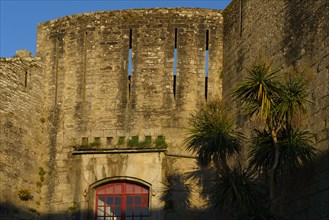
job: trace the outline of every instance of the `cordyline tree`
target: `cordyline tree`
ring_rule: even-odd
[[[307,80],[290,76],[286,78],[280,76],[278,71],[272,72],[269,64],[260,61],[247,70],[245,79],[231,92],[235,98],[240,101],[246,118],[258,121],[259,125],[254,130],[254,134],[250,141],[251,148],[248,159],[249,163],[243,167],[239,162],[228,163],[234,155],[240,152],[243,135],[236,131],[233,120],[228,115],[220,101],[209,101],[206,106],[191,116],[190,121],[191,128],[186,141],[188,149],[198,155],[200,164],[207,166],[213,163],[216,173],[213,182],[213,187],[209,194],[214,206],[218,206],[227,210],[236,218],[245,219],[278,219],[268,211],[275,196],[274,188],[276,177],[285,176],[294,169],[311,160],[315,157],[314,148],[310,145],[312,136],[309,132],[300,130],[296,127],[298,119],[306,112],[306,106],[309,102],[307,98]],[[269,206],[265,205],[264,197],[265,192],[259,184],[265,174],[267,177]]]
[[[262,189],[257,181],[254,181],[253,175],[249,172],[243,169],[239,163],[229,163],[233,156],[239,152],[241,148],[241,142],[243,138],[242,134],[236,131],[233,120],[229,117],[222,103],[218,100],[208,101],[206,106],[193,114],[190,120],[191,127],[188,138],[186,140],[188,150],[192,151],[198,155],[200,166],[205,167],[211,165],[216,169],[212,180],[212,187],[202,186],[211,190],[208,193],[213,207],[220,207],[224,212],[228,213],[232,216],[246,216],[248,212],[255,207],[260,207],[262,203]],[[189,172],[188,176],[194,179],[203,175],[194,175]]]
[[[251,150],[249,156],[249,164],[252,169],[268,176],[268,182],[269,200],[271,204],[275,196],[275,180],[278,175],[284,177],[294,169],[300,167],[305,163],[314,159],[315,155],[315,150],[311,145],[311,140],[312,136],[310,132],[301,130],[297,128],[299,119],[306,113],[306,106],[310,103],[307,99],[307,88],[308,82],[305,78],[289,75],[285,77],[281,77],[278,71],[271,71],[271,65],[259,60],[251,68],[246,70],[246,77],[232,92],[233,96],[242,103],[243,112],[248,119],[255,119],[259,122],[259,126],[255,128],[255,133],[251,141]]]

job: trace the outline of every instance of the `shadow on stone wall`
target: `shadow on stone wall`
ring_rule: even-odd
[[[294,172],[290,179],[285,186],[282,186],[284,190],[281,196],[276,200],[276,204],[278,212],[283,213],[288,216],[293,220],[321,219],[325,219],[329,218],[329,149],[321,154],[319,156],[315,161]]]
[[[26,220],[38,219],[38,215],[32,212],[32,210],[24,209],[18,207],[12,204],[8,203],[0,203],[0,219],[7,220]]]
[[[164,209],[165,211],[164,215],[164,219],[172,220],[177,219],[177,220],[186,219],[191,220],[195,219],[199,220],[204,219],[218,219],[220,216],[220,219],[230,219],[220,213],[219,209],[215,207],[215,201],[212,201],[213,196],[210,196],[211,190],[213,190],[213,177],[217,175],[215,175],[215,169],[210,167],[203,166],[198,162],[198,168],[190,172],[181,174],[176,172],[171,174],[166,177],[166,182],[163,183],[164,187],[164,190],[160,199],[165,203]],[[190,201],[195,201],[195,197],[193,200],[193,194],[200,195],[199,202],[203,203],[203,207],[198,209],[193,207]],[[192,186],[197,186],[200,188],[198,189]]]
[[[162,194],[160,199],[165,203],[164,209],[173,211],[178,210],[185,210],[190,207],[191,193],[191,188],[189,184],[187,184],[185,179],[183,175],[178,173],[174,173],[170,175],[169,174],[166,178],[166,182],[162,184],[164,185],[164,190]]]
[[[74,220],[91,220],[95,218],[87,216],[94,216],[89,214],[91,212],[69,211],[60,213],[56,213],[41,215],[34,213],[29,210],[23,209],[16,206],[12,204],[0,203],[0,219],[7,220]],[[209,212],[204,210],[192,209],[190,208],[184,212],[171,210],[165,212],[162,217],[163,210],[151,209],[151,216],[150,220],[157,220],[161,219],[166,220],[201,220],[218,219],[218,213],[214,212]]]

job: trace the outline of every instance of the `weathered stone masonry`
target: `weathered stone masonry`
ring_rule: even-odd
[[[273,1],[251,0],[235,0],[223,11],[224,19],[224,38],[223,95],[224,99],[229,100],[229,89],[236,85],[243,77],[244,67],[248,67],[261,56],[273,63],[273,69],[282,67],[282,72],[301,73],[307,78],[311,79],[309,94],[312,103],[308,112],[309,116],[305,120],[305,128],[314,133],[314,142],[320,158],[313,164],[306,167],[304,171],[297,174],[290,186],[286,189],[285,193],[277,202],[282,212],[294,219],[327,219],[329,215],[329,152],[329,42],[329,2],[324,0],[315,1],[301,0],[283,0]],[[240,126],[246,131],[249,126],[240,119]],[[232,102],[231,107],[238,113],[238,104]]]
[[[44,219],[92,219],[95,212],[95,194],[99,186],[116,181],[129,181],[146,186],[149,190],[150,219],[211,219],[219,216],[214,213],[203,214],[204,202],[195,188],[192,194],[189,209],[181,208],[178,201],[174,202],[174,209],[164,211],[165,203],[161,197],[164,191],[164,184],[168,176],[185,173],[196,168],[195,159],[183,148],[189,114],[210,99],[222,96],[237,113],[236,104],[230,101],[228,91],[243,77],[243,68],[251,63],[261,54],[286,71],[295,70],[313,73],[310,93],[314,103],[310,110],[310,116],[306,121],[308,128],[315,133],[315,145],[324,152],[328,151],[329,98],[328,45],[328,3],[324,0],[312,1],[300,0],[288,1],[235,0],[222,12],[217,10],[180,8],[174,9],[146,9],[89,13],[69,16],[43,23],[38,26],[37,58],[26,56],[20,52],[17,57],[1,59],[0,103],[1,185],[1,216],[8,218],[26,218],[32,216],[29,207],[41,212]],[[324,154],[315,164],[310,166],[296,178],[300,184],[293,189],[287,189],[288,195],[280,197],[278,210],[287,214],[294,219],[319,219],[328,217],[328,154]],[[30,188],[34,197],[31,201],[21,202],[15,193],[22,188]],[[129,144],[138,138],[138,142],[151,143],[145,150]],[[40,176],[38,172],[40,167],[46,170],[45,180],[37,186]],[[101,143],[97,151],[86,148],[87,144],[97,143]],[[157,146],[154,142],[165,139],[166,149]],[[209,53],[208,75],[206,80],[206,52],[207,48]],[[185,193],[179,190],[174,193],[177,201]],[[249,127],[240,121],[242,130]],[[132,65],[132,74],[128,77],[129,66]],[[129,49],[132,53],[130,64]],[[10,203],[17,208],[10,208]]]
[[[178,131],[185,127],[187,118],[193,109],[205,102],[205,63],[206,31],[210,30],[209,63],[208,97],[212,98],[220,94],[221,81],[217,71],[221,71],[222,60],[222,19],[220,13],[214,10],[153,9],[151,10],[139,10],[90,13],[66,17],[41,24],[38,29],[38,43],[37,56],[44,57],[46,80],[45,108],[49,110],[59,108],[62,116],[58,132],[64,135],[66,144],[75,137],[79,143],[85,136],[92,142],[94,137],[100,137],[102,142],[106,144],[106,137],[113,137],[114,145],[120,136],[128,137],[139,135],[139,137],[165,135],[169,143],[179,143],[181,136]],[[178,29],[177,44],[177,54],[176,98],[173,93],[173,73],[174,37],[175,29]],[[133,70],[129,87],[128,79],[128,57],[130,30],[133,55]]]
[[[221,11],[200,9],[149,9],[144,10],[111,11],[74,15],[43,23],[38,26],[37,56],[41,58],[43,80],[39,89],[39,96],[43,99],[31,98],[41,106],[45,116],[41,128],[46,135],[38,145],[46,155],[42,165],[35,165],[36,173],[39,166],[45,167],[47,174],[40,193],[42,198],[39,204],[35,204],[31,201],[25,203],[43,213],[44,218],[57,219],[72,215],[82,219],[91,219],[95,210],[95,188],[114,180],[125,180],[148,185],[150,194],[149,203],[152,219],[164,219],[164,202],[161,198],[167,176],[193,170],[196,165],[192,156],[185,152],[183,142],[188,125],[187,120],[191,113],[208,99],[219,97],[221,93],[221,79],[219,74],[222,69],[222,21]],[[164,139],[168,149],[132,149],[128,142],[137,137],[140,142],[148,140],[154,142]],[[191,210],[201,210],[204,202],[194,189]],[[97,152],[88,150],[76,151],[86,143],[93,143],[96,141],[101,143]],[[132,50],[132,74],[128,77],[129,48]],[[16,187],[29,187],[35,193],[33,182],[38,180],[36,176],[29,185],[20,184]],[[199,218],[191,211],[181,215],[188,219]],[[17,202],[16,189],[9,200],[13,203]],[[206,49],[209,53],[208,70],[206,74]],[[185,210],[177,210],[174,216],[178,217]],[[74,212],[70,212],[70,207],[76,208]],[[174,58],[175,47],[177,54]]]
[[[35,189],[38,178],[39,167],[43,167],[47,159],[45,155],[47,149],[43,147],[46,134],[43,126],[45,122],[43,107],[43,83],[44,79],[42,69],[42,64],[41,59],[32,57],[23,51],[23,53],[18,53],[17,57],[0,59],[0,123],[1,127],[0,132],[0,179],[1,183],[0,192],[1,215],[11,216],[13,211],[8,208],[11,204],[19,206],[25,204],[18,199],[17,191],[22,188],[26,188]],[[41,193],[34,193],[34,201],[42,201]]]

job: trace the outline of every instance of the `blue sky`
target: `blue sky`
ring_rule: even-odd
[[[135,0],[126,1],[122,0],[37,0],[33,1],[29,0],[0,0],[1,5],[0,30],[0,57],[12,57],[15,53],[16,50],[27,49],[35,55],[36,39],[36,34],[37,24],[49,20],[61,17],[68,15],[94,11],[112,10],[116,10],[136,8],[175,7],[194,7],[201,8],[224,9],[232,0],[189,0],[185,1],[169,0],[143,0],[145,1]]]

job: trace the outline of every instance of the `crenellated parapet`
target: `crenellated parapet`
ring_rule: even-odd
[[[65,17],[40,24],[38,28],[38,39],[37,54],[42,58],[45,65],[45,87],[46,109],[50,111],[55,108],[60,110],[60,123],[58,131],[63,137],[64,145],[69,145],[70,140],[74,139],[80,144],[88,138],[88,142],[99,141],[103,144],[115,145],[123,137],[127,141],[133,137],[139,136],[142,141],[151,136],[154,140],[160,136],[164,136],[171,145],[180,145],[183,138],[179,131],[187,128],[187,119],[191,113],[208,99],[221,96],[221,88],[223,20],[219,10],[182,8],[172,9],[145,9],[88,13]]]

